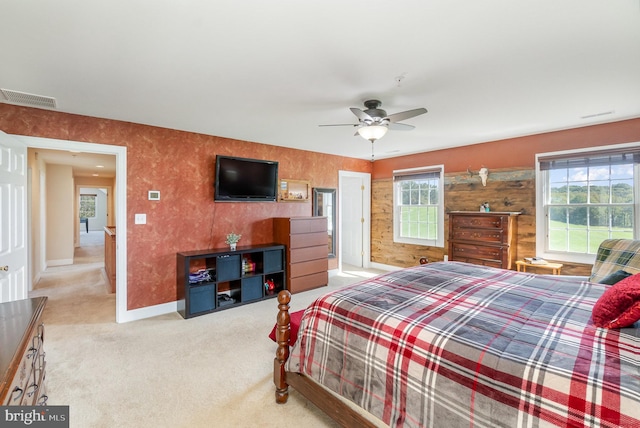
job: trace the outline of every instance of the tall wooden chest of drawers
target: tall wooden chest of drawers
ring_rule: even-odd
[[[466,212],[458,211],[449,213],[449,260],[466,262],[474,264],[484,265],[507,269],[511,269],[516,263],[517,219],[519,212]]]
[[[8,302],[0,304],[0,376],[0,405],[6,406],[13,405],[46,405],[48,398],[46,393],[45,380],[44,326],[41,321],[41,315],[46,303],[47,297],[34,298]]]
[[[291,293],[295,293],[328,285],[328,250],[327,217],[288,217],[286,218],[274,218],[274,242],[286,245],[287,287]]]

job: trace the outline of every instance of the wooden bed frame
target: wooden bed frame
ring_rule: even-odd
[[[291,298],[291,292],[284,290],[277,295],[279,313],[277,317],[276,340],[278,344],[274,361],[274,383],[276,387],[275,395],[276,403],[283,404],[287,402],[289,393],[288,388],[292,387],[330,417],[344,427],[367,427],[374,428],[378,425],[373,423],[336,396],[303,374],[286,370],[286,363],[289,357],[290,317],[289,311]]]

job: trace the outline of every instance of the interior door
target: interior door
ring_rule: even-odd
[[[27,149],[25,145],[15,139],[0,131],[0,303],[28,298],[28,256],[26,223],[27,173]]]
[[[370,217],[370,174],[349,172],[340,173],[340,223],[341,263],[361,267],[369,267]]]

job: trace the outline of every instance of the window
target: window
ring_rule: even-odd
[[[80,194],[80,209],[79,218],[94,218],[96,215],[96,204],[97,194]]]
[[[393,215],[394,231],[394,242],[436,246],[444,247],[443,169],[443,165],[414,169],[394,171],[393,175],[394,185],[393,195],[394,199],[394,211]]]
[[[600,243],[605,239],[616,238],[634,238],[637,234],[637,210],[640,151],[640,147],[627,147],[557,155],[538,155],[539,178],[539,200],[537,214],[537,223],[538,236],[545,236],[544,240],[537,239],[538,253],[542,252],[548,257],[570,261],[591,263]]]

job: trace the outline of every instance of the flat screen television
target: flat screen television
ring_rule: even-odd
[[[260,201],[264,202],[271,201],[276,201],[278,185],[278,162],[217,155],[216,160],[214,201]]]

